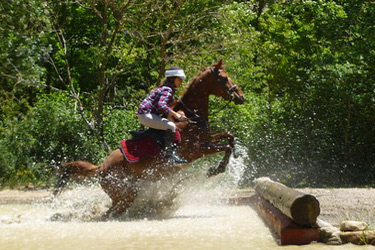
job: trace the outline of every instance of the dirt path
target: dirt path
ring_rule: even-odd
[[[300,189],[300,191],[314,195],[320,203],[321,211],[319,218],[336,226],[343,220],[358,220],[367,222],[371,228],[375,228],[375,188],[344,188],[342,189]]]
[[[298,189],[301,191],[315,196],[320,202],[321,211],[319,218],[330,223],[336,227],[341,221],[349,219],[352,220],[359,220],[367,222],[371,228],[375,228],[375,189],[371,188],[367,189],[363,188],[327,189],[312,189],[309,188],[305,189]],[[50,196],[50,191],[44,190],[30,190],[26,191],[14,190],[2,190],[0,193],[0,204],[13,203],[29,203],[37,200],[41,200]]]
[[[25,191],[17,190],[11,190],[5,189],[7,190],[1,190],[0,193],[0,204],[11,203],[28,203],[46,198],[50,196],[51,192],[47,190],[29,190]]]

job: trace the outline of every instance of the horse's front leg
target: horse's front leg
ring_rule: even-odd
[[[220,152],[225,152],[223,159],[222,159],[217,167],[213,167],[208,170],[207,175],[209,177],[217,175],[217,174],[225,172],[227,166],[229,162],[230,157],[232,153],[233,149],[230,145],[222,145],[214,143],[205,143],[201,145],[200,149],[204,155],[209,155]]]
[[[226,168],[227,164],[228,165],[231,154],[233,149],[227,145],[225,147],[225,154],[223,158],[220,162],[218,166],[216,168],[214,167],[208,169],[207,174],[208,177],[214,176],[221,173],[225,172]]]
[[[232,148],[232,152],[234,157],[237,158],[238,156],[235,149],[235,138],[233,134],[231,132],[227,131],[227,132],[220,133],[212,135],[211,136],[211,141],[216,143],[222,141],[222,140],[226,140],[228,141],[228,145]]]

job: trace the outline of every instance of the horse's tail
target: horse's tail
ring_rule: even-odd
[[[58,195],[63,189],[67,184],[70,179],[79,180],[77,181],[82,180],[86,178],[90,178],[95,176],[98,172],[99,166],[97,166],[89,162],[83,161],[75,161],[71,162],[65,163],[62,164],[59,172],[60,172],[57,183],[53,192],[53,195]]]

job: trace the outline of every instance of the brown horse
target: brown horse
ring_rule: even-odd
[[[226,132],[212,135],[210,132],[208,120],[209,112],[209,96],[214,95],[241,105],[244,101],[244,96],[242,90],[236,85],[233,82],[224,71],[223,62],[221,59],[218,63],[204,69],[192,82],[188,87],[181,99],[177,101],[174,110],[183,111],[190,120],[176,123],[181,132],[182,140],[178,153],[181,156],[190,163],[199,158],[219,152],[225,152],[224,157],[216,168],[209,168],[207,175],[212,176],[224,172],[234,148],[234,137],[230,132]],[[112,201],[112,205],[104,216],[106,218],[119,216],[131,206],[137,194],[135,182],[141,179],[150,179],[154,180],[175,173],[181,169],[181,166],[171,166],[166,158],[162,156],[154,158],[147,158],[138,162],[132,163],[127,161],[120,149],[116,149],[107,157],[103,163],[98,166],[85,161],[76,161],[63,164],[62,168],[63,170],[58,186],[63,186],[70,177],[77,179],[98,176],[102,188],[108,194]],[[224,140],[228,142],[224,144],[218,143]],[[59,189],[55,192],[57,195]]]

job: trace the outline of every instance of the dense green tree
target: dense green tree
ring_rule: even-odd
[[[48,25],[45,11],[45,2],[37,0],[31,1],[19,1],[14,0],[10,1],[2,1],[0,4],[0,34],[1,38],[0,47],[0,94],[10,92],[14,101],[21,101],[25,98],[32,103],[39,88],[45,86],[44,76],[45,72],[43,65],[43,59],[50,49],[44,42],[46,35],[44,32]]]
[[[373,111],[374,105],[373,78],[367,74],[373,69],[373,62],[368,55],[373,45],[373,37],[369,36],[368,31],[373,29],[373,22],[367,18],[374,10],[373,4],[361,2],[342,3],[338,1],[290,1],[283,3],[273,4],[265,11],[259,20],[259,29],[262,33],[257,60],[264,78],[261,95],[268,99],[263,111],[265,120],[259,123],[254,129],[253,158],[259,160],[259,165],[266,173],[269,165],[274,166],[272,171],[276,178],[292,178],[295,183],[316,183],[320,181],[341,183],[350,182],[371,182],[375,156],[372,151],[366,150],[361,146],[374,148],[374,130],[372,126],[374,120]],[[330,181],[333,174],[337,177]]]
[[[213,2],[199,1],[194,3],[183,1],[111,1],[107,0],[99,1],[72,1],[51,2],[49,6],[50,20],[54,33],[51,41],[54,46],[54,50],[50,55],[50,62],[55,70],[49,79],[59,79],[76,100],[81,109],[82,116],[86,123],[97,136],[99,141],[103,143],[108,150],[104,136],[104,130],[103,117],[106,103],[124,106],[124,100],[141,97],[136,91],[142,90],[143,95],[154,84],[161,81],[166,65],[176,62],[187,65],[183,58],[190,52],[198,52],[199,45],[210,41],[206,39],[220,40],[219,36],[213,36],[208,32],[207,21],[215,20],[216,16],[208,15],[204,12],[209,10],[214,14],[217,7],[212,6]],[[80,99],[84,92],[91,96],[93,102],[85,103]],[[83,109],[89,109],[93,117],[87,117],[88,113],[84,113]],[[204,52],[210,53],[214,48]]]
[[[267,175],[293,185],[314,185],[373,184],[375,155],[374,151],[375,141],[375,96],[374,87],[375,5],[368,1],[313,0],[273,1],[228,1],[198,0],[190,1],[128,0],[92,0],[64,1],[35,0],[25,1],[11,0],[0,3],[0,112],[0,182],[7,182],[47,180],[51,170],[65,160],[82,157],[96,161],[105,155],[102,150],[117,146],[118,141],[138,126],[134,113],[139,102],[153,86],[162,80],[164,69],[170,65],[179,65],[185,69],[189,79],[199,73],[201,68],[223,57],[228,74],[245,92],[248,102],[242,106],[229,105],[225,110],[215,114],[226,102],[215,98],[211,98],[211,124],[214,131],[232,130],[238,137],[238,141],[247,151],[247,173],[242,182],[247,186],[254,177]]]

